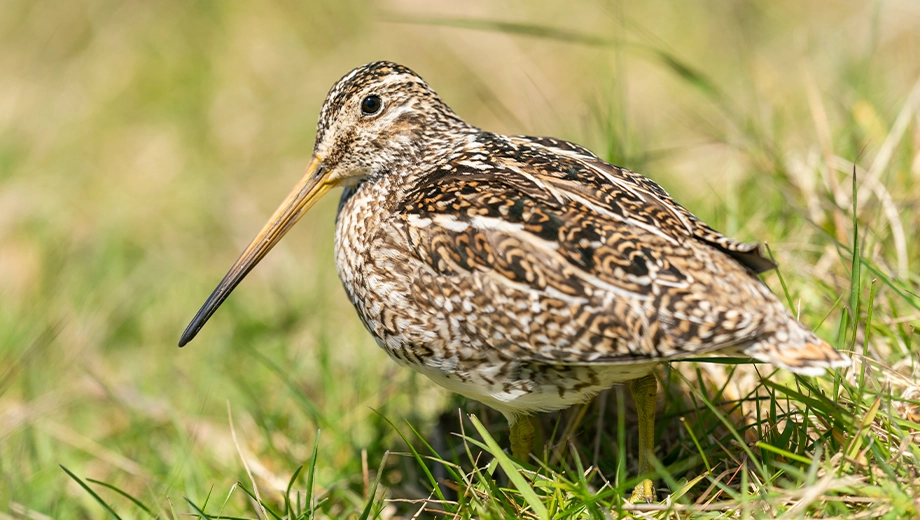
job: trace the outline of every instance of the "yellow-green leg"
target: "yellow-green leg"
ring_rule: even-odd
[[[654,450],[654,442],[657,393],[657,381],[654,375],[650,374],[643,377],[629,382],[629,387],[636,406],[638,418],[639,450],[638,472],[640,476],[652,473],[654,468],[651,463]],[[650,503],[656,499],[653,481],[646,477],[634,490],[631,498],[632,502],[646,502]]]
[[[522,461],[527,461],[534,445],[535,435],[535,429],[533,425],[531,417],[523,417],[511,424],[510,431],[510,435],[512,454],[514,457]]]

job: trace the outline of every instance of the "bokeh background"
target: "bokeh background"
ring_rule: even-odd
[[[915,288],[920,132],[915,82],[920,74],[920,3],[910,0],[621,2],[355,0],[231,2],[201,1],[5,0],[0,7],[0,510],[20,518],[31,510],[59,518],[102,517],[102,508],[59,467],[112,485],[164,513],[185,512],[183,496],[200,503],[210,494],[245,508],[248,499],[230,491],[236,481],[250,482],[240,458],[245,457],[264,494],[284,486],[318,441],[317,484],[341,512],[362,504],[362,453],[373,471],[385,450],[404,449],[385,418],[428,433],[459,405],[468,406],[388,360],[361,326],[340,287],[331,254],[337,193],[326,197],[243,283],[192,344],[180,350],[175,345],[187,322],[301,173],[310,156],[317,115],[328,88],[347,71],[370,60],[388,59],[407,65],[423,76],[453,109],[476,126],[503,133],[550,135],[570,139],[659,182],[691,210],[731,236],[769,241],[802,317],[833,339],[846,277],[837,243],[852,235],[845,217],[853,165],[889,190],[866,185],[864,222],[872,228],[869,252],[885,272]],[[898,321],[893,337],[911,337],[911,316],[895,298],[882,315]],[[393,489],[419,487],[408,469],[388,482]],[[133,505],[102,486],[93,488],[129,512]],[[881,172],[871,167],[886,152]],[[766,281],[781,292],[776,276]]]

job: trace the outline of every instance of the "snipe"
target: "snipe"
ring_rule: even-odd
[[[301,180],[225,276],[184,332],[179,346],[189,342],[242,279],[326,191],[343,186],[335,234],[335,261],[346,292],[369,332],[394,360],[421,372],[442,386],[500,410],[512,424],[513,455],[525,458],[533,445],[533,430],[528,415],[578,404],[616,383],[628,381],[639,411],[639,473],[652,473],[656,379],[649,373],[660,362],[726,350],[810,376],[850,361],[794,318],[756,276],[774,267],[755,244],[733,241],[703,223],[647,178],[604,161],[582,146],[554,138],[498,135],[478,129],[457,116],[416,73],[392,62],[374,62],[352,70],[331,88],[320,113],[313,156]],[[652,500],[656,494],[648,478],[635,489],[633,500]]]

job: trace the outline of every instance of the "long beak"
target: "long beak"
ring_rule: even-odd
[[[314,156],[301,179],[229,270],[187,327],[178,344],[181,348],[193,339],[212,315],[241,281],[265,256],[314,204],[319,198],[336,183],[327,180],[321,159]]]

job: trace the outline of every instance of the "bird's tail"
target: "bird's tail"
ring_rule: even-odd
[[[767,334],[743,349],[745,354],[755,359],[772,364],[798,374],[812,376],[823,375],[827,369],[847,367],[852,364],[849,357],[835,349],[790,315],[772,334]]]

